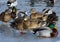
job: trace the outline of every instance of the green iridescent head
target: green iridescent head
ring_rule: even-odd
[[[53,29],[55,27],[54,23],[51,23],[47,26],[51,29]]]

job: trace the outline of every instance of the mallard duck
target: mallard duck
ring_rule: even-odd
[[[15,19],[17,14],[15,13],[17,13],[17,9],[14,7],[12,7],[11,10],[12,10],[11,15],[12,19]]]
[[[43,38],[47,37],[50,37],[50,33],[53,31],[48,27],[40,27],[42,28],[38,28],[33,30],[35,35],[39,37],[45,37]]]
[[[6,22],[8,22],[11,18],[11,16],[9,12],[8,11],[7,9],[6,11],[0,14],[0,17],[1,21]]]
[[[44,10],[43,8],[43,12],[45,15],[49,15],[52,14],[53,11],[51,9],[47,8],[46,8]]]
[[[11,18],[11,16],[8,12],[8,11],[5,12],[4,21],[8,22]]]
[[[33,19],[42,18],[43,16],[43,14],[39,12],[35,12],[37,13],[31,13],[30,18]]]
[[[3,12],[0,14],[0,20],[4,22],[7,22],[11,20],[9,19],[13,19],[13,21],[16,17],[16,13],[17,11],[15,7],[14,6],[11,10],[11,8],[7,9]]]
[[[25,30],[27,26],[26,25],[23,21],[23,19],[17,18],[10,24],[11,27],[17,30],[19,30],[20,34],[25,34],[25,32],[23,32],[24,28]]]
[[[57,23],[58,19],[58,15],[57,17],[55,12],[54,12],[48,16],[47,21],[48,22],[50,22],[53,21],[51,22],[56,21]]]
[[[15,7],[17,5],[17,1],[15,0],[8,0],[7,2],[7,6],[10,7]]]
[[[49,27],[42,27],[44,28],[39,28],[33,29],[34,33],[32,33],[39,37],[46,38],[50,38],[57,37],[58,33],[57,29],[55,29],[55,28],[51,30]]]

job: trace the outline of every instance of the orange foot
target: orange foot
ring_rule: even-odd
[[[19,33],[22,35],[26,34],[27,33],[21,32]]]

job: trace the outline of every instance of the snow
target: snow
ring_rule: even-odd
[[[9,29],[11,28],[6,26],[8,25],[1,25],[2,23],[0,20],[0,26],[1,24],[0,29],[0,42],[60,42],[60,32],[57,38],[39,38],[34,35],[30,32],[28,33],[27,31],[27,34],[23,35],[19,35],[21,34],[17,31],[18,32],[15,32],[11,29]],[[17,0],[18,2],[17,8],[23,10],[24,11],[28,11],[29,12],[32,7],[30,7],[28,1],[29,3],[29,0],[25,0],[21,1],[22,0]],[[60,27],[59,29],[60,25],[60,5],[59,7],[60,1],[58,1],[57,3],[56,1],[55,7],[51,9],[54,11],[56,11],[57,15],[58,17],[59,15],[59,21],[57,23],[59,33],[60,31]],[[36,8],[36,10],[41,12],[44,8],[45,8],[46,4],[39,4],[42,6],[38,6],[38,5],[33,8]],[[0,5],[0,13],[4,11],[6,11],[4,10],[8,8],[5,3],[4,5],[0,4]],[[3,0],[0,0],[0,3],[7,2],[7,0],[5,1],[6,0],[1,1]],[[16,31],[16,30],[15,29],[15,31]],[[12,32],[11,33],[11,31],[12,31]]]

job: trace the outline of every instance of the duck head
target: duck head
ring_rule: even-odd
[[[11,16],[9,12],[8,11],[7,9],[5,12],[4,21],[7,22],[11,19]]]

